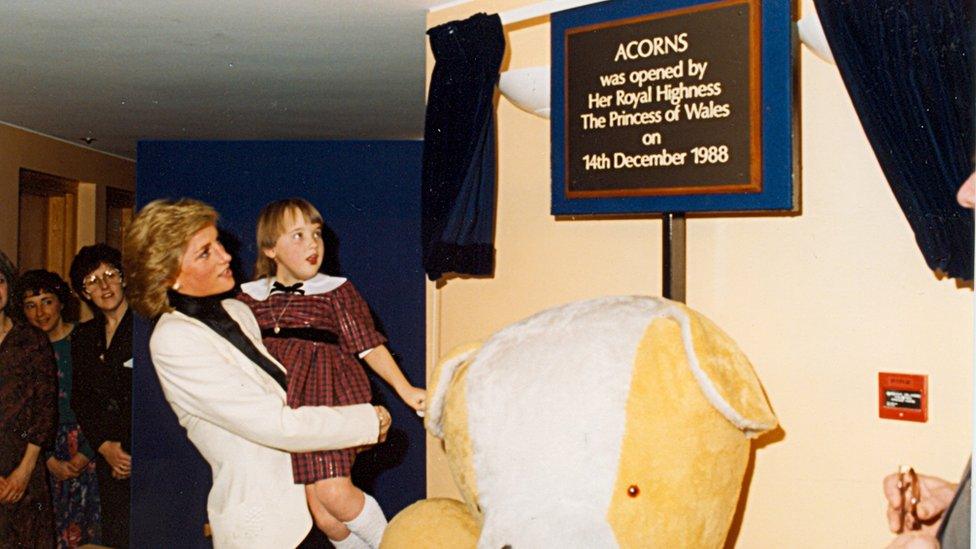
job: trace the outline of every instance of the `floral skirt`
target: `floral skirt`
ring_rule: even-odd
[[[72,549],[84,544],[101,542],[100,508],[94,458],[88,464],[78,477],[59,482],[53,475],[49,475],[50,486],[58,545],[59,549]],[[77,424],[59,425],[53,457],[60,460],[68,460],[78,452],[80,431]]]

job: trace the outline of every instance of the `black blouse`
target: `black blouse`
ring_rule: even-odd
[[[132,348],[133,319],[131,310],[127,310],[108,347],[105,341],[105,317],[101,314],[77,327],[72,334],[71,346],[73,375],[72,392],[72,407],[77,415],[77,419],[91,446],[96,452],[104,441],[119,441],[125,451],[131,453],[131,430]]]

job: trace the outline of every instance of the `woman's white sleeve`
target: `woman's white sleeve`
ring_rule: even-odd
[[[189,413],[258,444],[291,452],[338,449],[375,443],[378,437],[378,419],[372,406],[368,404],[335,407],[313,406],[290,408],[280,394],[247,374],[220,351],[210,335],[196,325],[172,323],[158,326],[150,342],[152,359],[167,400]],[[247,363],[245,367],[258,367]]]

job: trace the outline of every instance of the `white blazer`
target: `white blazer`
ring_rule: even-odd
[[[160,316],[150,339],[151,356],[165,396],[191,441],[209,463],[213,472],[213,486],[209,495],[207,508],[215,548],[295,547],[304,539],[312,525],[303,486],[294,484],[289,453],[359,446],[376,442],[378,437],[378,420],[373,407],[367,404],[339,407],[304,407],[293,409],[286,405],[286,393],[275,381],[228,341],[196,319],[178,312],[170,312]],[[249,308],[237,300],[229,299],[222,302],[224,307],[258,349],[271,358],[261,341],[259,326]]]

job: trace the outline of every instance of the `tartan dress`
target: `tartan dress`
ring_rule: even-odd
[[[356,355],[385,343],[387,339],[375,329],[368,306],[350,281],[344,281],[336,288],[327,292],[304,295],[292,293],[273,293],[261,301],[244,292],[237,297],[251,308],[263,333],[267,334],[276,325],[282,328],[312,328],[329,331],[338,336],[338,345],[293,337],[265,337],[263,341],[268,350],[287,370],[287,404],[293,408],[311,405],[337,406],[370,403],[372,396],[368,378]],[[336,477],[348,477],[359,448],[291,454],[295,484],[311,484],[318,480]]]

